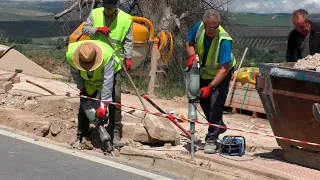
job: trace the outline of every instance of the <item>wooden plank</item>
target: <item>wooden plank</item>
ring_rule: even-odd
[[[230,99],[229,101],[225,101],[227,102],[224,104],[228,106],[231,103],[235,103],[247,105],[259,107],[263,108],[263,105],[261,101],[260,100],[258,101],[253,98],[249,97],[247,97],[244,101],[243,103],[243,98],[232,98],[230,103]]]
[[[242,95],[242,96],[246,95],[247,97],[251,97],[260,98],[260,97],[257,91],[249,90],[248,89],[247,93],[245,89],[236,89],[233,91],[231,91],[231,93],[230,97],[233,97],[235,95]]]
[[[248,83],[236,82],[234,86],[234,87],[238,87],[247,88],[248,87],[250,89],[255,89],[256,88],[255,84],[249,83],[249,86]],[[230,82],[230,89],[232,85]]]
[[[233,102],[228,106],[231,107],[241,109],[250,111],[255,112],[261,113],[265,114],[265,111],[263,107],[259,107],[250,105],[242,105],[241,103],[237,103]]]
[[[247,98],[248,98],[252,100],[252,101],[261,102],[261,101],[260,97],[251,96],[247,96],[235,94],[233,95],[231,95],[233,96],[226,100],[229,101],[231,100],[229,99],[243,99],[245,96],[247,100]]]

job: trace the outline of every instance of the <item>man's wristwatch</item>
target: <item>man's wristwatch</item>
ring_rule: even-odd
[[[209,86],[213,89],[214,87],[210,82]]]

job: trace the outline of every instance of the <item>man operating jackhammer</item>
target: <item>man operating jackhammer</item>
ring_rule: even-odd
[[[113,44],[125,65],[127,70],[130,70],[131,66],[131,59],[133,50],[132,21],[132,16],[117,8],[118,4],[118,0],[102,0],[102,7],[94,8],[91,13],[88,17],[84,25],[83,29],[83,33],[91,37],[91,39],[96,39],[102,41],[107,42],[106,36],[109,36]],[[121,111],[121,107],[117,107],[113,105],[110,105],[110,126],[108,126],[108,131],[115,136],[113,138],[113,144],[117,147],[121,147],[125,144],[121,141],[122,131],[122,123],[121,125],[122,118]],[[123,79],[123,71],[120,64],[119,69],[115,69],[114,81],[113,98],[115,103],[121,104],[121,83]]]
[[[193,61],[197,61],[196,54],[199,56],[200,72],[200,104],[209,123],[225,126],[222,118],[223,114],[224,106],[228,92],[230,81],[236,61],[232,53],[232,39],[230,36],[221,25],[221,18],[219,12],[213,9],[209,9],[204,12],[203,19],[192,27],[188,34],[188,41],[186,44],[186,50],[189,56],[187,63],[189,69],[192,67]],[[217,149],[217,144],[218,136],[226,131],[226,129],[222,129],[210,126],[208,129],[208,133],[205,138],[206,142],[204,149],[204,153],[215,153]]]
[[[114,52],[108,44],[97,40],[86,40],[69,44],[67,53],[66,54],[67,60],[70,66],[71,75],[80,91],[80,95],[91,97],[112,102],[112,94],[114,78],[114,60],[115,62]],[[82,142],[84,137],[88,137],[89,121],[94,121],[96,117],[101,118],[108,116],[108,103],[101,103],[97,101],[84,98],[80,98],[80,105],[78,115],[78,120],[77,139],[73,146],[74,148],[81,149],[85,148]],[[90,110],[94,108],[95,112],[90,114]],[[109,136],[108,134],[104,136]]]

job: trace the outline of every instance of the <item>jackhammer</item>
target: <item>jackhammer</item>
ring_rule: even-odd
[[[98,108],[97,106],[99,103],[91,100],[89,100],[82,104],[82,108],[83,107],[85,113],[91,124],[94,124],[98,131],[101,142],[106,145],[106,150],[109,154],[110,152],[112,156],[114,156],[113,151],[113,147],[111,141],[111,137],[104,126],[104,124],[108,123],[108,115],[106,115],[103,117],[98,117],[96,114],[96,109]],[[103,108],[104,108],[104,103],[102,102],[100,102],[100,106]]]
[[[191,119],[190,124],[191,144],[191,158],[194,159],[194,151],[195,135],[194,137],[195,131],[195,120],[198,120],[196,107],[199,99],[200,79],[200,67],[198,62],[193,61],[193,66],[189,69],[185,70],[187,71],[186,76],[186,91],[188,100],[188,119]]]

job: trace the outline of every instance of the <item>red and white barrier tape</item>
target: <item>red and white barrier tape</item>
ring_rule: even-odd
[[[119,104],[112,102],[98,99],[87,96],[85,96],[78,94],[73,94],[81,98],[89,99],[91,100],[95,100],[99,102],[104,102],[108,104],[112,104],[116,106],[122,107],[126,107],[131,109],[143,111],[143,112],[154,115],[167,118],[169,116],[171,116],[175,118],[176,119],[183,121],[194,122],[200,124],[202,124],[219,128],[231,130],[241,132],[268,137],[273,138],[280,139],[286,141],[290,141],[299,143],[304,144],[316,146],[320,147],[320,144],[311,142],[303,141],[289,138],[281,137],[273,135],[265,134],[257,132],[244,130],[241,129],[231,128],[224,126],[213,124],[207,122],[205,123],[198,120],[191,120],[186,118],[182,118],[176,117],[172,115],[168,114],[164,114],[159,112],[153,112],[146,109],[138,108],[139,107],[128,106],[121,104]],[[66,93],[69,95],[72,93],[68,92]]]

